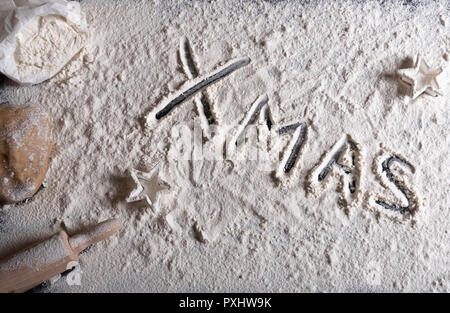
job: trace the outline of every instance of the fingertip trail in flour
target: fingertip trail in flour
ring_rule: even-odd
[[[306,131],[307,127],[305,122],[299,122],[297,123],[282,127],[278,131],[279,135],[282,135],[297,131],[295,134],[292,145],[291,146],[289,155],[284,163],[283,168],[283,172],[287,174],[291,171],[295,164],[299,156],[301,147],[305,141],[306,137]]]
[[[194,63],[194,60],[192,54],[192,50],[190,46],[189,42],[186,37],[183,37],[180,42],[180,58],[183,65],[184,71],[188,77],[189,79],[193,79],[197,77],[199,75],[196,67]]]
[[[283,184],[292,183],[298,175],[300,168],[299,164],[306,146],[307,136],[307,122],[295,122],[295,123],[280,127],[277,131],[278,136],[291,135],[289,143],[283,151],[281,161],[275,172],[275,177],[277,181]]]
[[[166,116],[178,105],[200,92],[205,88],[210,85],[227,76],[236,70],[250,63],[250,59],[247,57],[232,60],[208,74],[199,76],[198,70],[194,62],[192,55],[192,50],[186,38],[182,38],[180,42],[180,57],[184,70],[190,81],[186,83],[176,92],[166,99],[151,112],[146,117],[146,127],[151,128],[152,124],[160,120]],[[195,100],[203,126],[215,123],[210,104],[206,95],[203,94]]]
[[[234,141],[236,147],[240,146],[244,141],[246,132],[249,126],[255,124],[258,117],[263,118],[269,130],[271,129],[273,123],[271,118],[270,111],[268,105],[268,96],[265,94],[257,98],[257,100],[253,103],[251,108],[242,122],[239,126]]]
[[[319,173],[318,172],[317,178],[319,182],[323,181],[331,170],[333,166],[334,165],[344,171],[345,174],[349,174],[351,171],[345,169],[343,165],[339,163],[338,162],[346,147],[345,145],[341,145],[332,155],[331,157],[322,168]]]
[[[398,212],[403,215],[403,214],[410,213],[412,205],[412,196],[408,195],[407,188],[395,177],[390,168],[393,162],[397,162],[408,167],[413,168],[407,162],[400,158],[396,156],[391,156],[382,162],[382,171],[385,175],[388,180],[401,192],[406,199],[408,204],[405,206],[393,204],[380,199],[376,199],[376,203],[386,209],[391,211]]]
[[[250,63],[250,59],[246,58],[241,59],[235,59],[229,62],[223,66],[209,74],[202,76],[190,83],[184,86],[176,93],[161,105],[162,109],[158,110],[154,117],[159,120],[172,111],[176,106],[192,96],[206,87],[225,77],[241,67]]]
[[[338,204],[347,210],[359,201],[361,194],[361,166],[362,154],[360,146],[357,142],[352,139],[350,135],[344,134],[333,146],[329,151],[324,153],[321,159],[311,171],[305,184],[307,193],[318,196],[326,190],[332,180],[333,176],[340,177],[337,191],[341,194],[339,198]]]
[[[215,123],[215,119],[212,112],[210,102],[207,96],[205,91],[203,91],[200,97],[195,97],[195,102],[202,126],[208,138],[210,134],[209,126]],[[192,49],[186,37],[183,37],[180,42],[180,57],[183,67],[184,71],[189,79],[193,79],[199,76],[199,72],[195,64],[193,53]]]

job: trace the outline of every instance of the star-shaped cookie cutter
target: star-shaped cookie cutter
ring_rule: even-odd
[[[134,182],[135,187],[130,193],[126,200],[127,203],[130,203],[145,200],[148,205],[154,210],[158,209],[160,195],[162,191],[170,189],[170,186],[159,177],[160,166],[156,166],[149,172],[145,172],[137,170],[132,167],[129,171],[131,176]]]
[[[436,97],[442,94],[440,90],[440,87],[436,79],[438,75],[442,73],[443,71],[442,67],[435,69],[430,69],[430,67],[425,61],[419,53],[416,57],[414,67],[410,68],[402,69],[398,70],[397,74],[398,74],[401,81],[409,86],[410,86],[411,95],[412,99],[416,99],[417,97],[423,93]]]

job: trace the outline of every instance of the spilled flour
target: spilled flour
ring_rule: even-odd
[[[56,235],[30,249],[19,252],[16,257],[8,260],[0,265],[0,271],[5,272],[14,271],[23,268],[30,269],[34,271],[47,264],[52,264],[61,260],[69,256],[66,246],[59,235]]]
[[[37,76],[49,77],[53,73],[59,69],[74,55],[83,47],[86,40],[85,34],[80,33],[62,17],[55,15],[49,15],[45,16],[37,16],[26,26],[20,31],[16,37],[16,45],[15,58],[19,75],[23,79]]]
[[[35,102],[53,115],[55,144],[44,189],[28,204],[3,208],[0,212],[0,257],[65,228],[71,235],[88,225],[112,217],[119,217],[124,224],[118,234],[81,255],[81,286],[71,285],[61,278],[46,291],[194,291],[364,291],[450,291],[450,197],[447,191],[449,175],[449,81],[450,21],[448,1],[403,4],[399,1],[372,2],[324,1],[304,5],[299,1],[223,1],[212,3],[201,1],[132,1],[82,0],[81,5],[90,26],[89,43],[75,59],[50,81],[33,87],[19,87],[3,78],[0,100],[22,105]],[[443,67],[440,98],[424,95],[412,100],[408,89],[396,76],[398,69],[412,67],[416,53],[420,53],[432,68]],[[143,201],[126,203],[135,186],[128,169],[150,172],[159,164],[159,178],[169,185],[154,207]]]

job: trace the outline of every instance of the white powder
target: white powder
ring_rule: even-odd
[[[83,0],[81,4],[90,25],[89,42],[85,50],[55,77],[46,83],[30,88],[7,86],[2,95],[12,102],[22,104],[31,99],[50,111],[54,119],[55,148],[52,154],[47,186],[32,203],[8,210],[0,247],[3,256],[31,238],[53,233],[48,224],[56,220],[75,233],[84,226],[117,215],[124,223],[122,230],[105,244],[98,244],[81,256],[83,270],[81,286],[69,286],[62,280],[51,287],[51,291],[234,291],[450,291],[449,260],[450,251],[448,178],[449,126],[448,79],[441,87],[445,97],[421,96],[412,102],[395,77],[397,69],[412,66],[412,59],[419,51],[432,67],[447,66],[445,57],[450,49],[447,0],[406,6],[397,1],[369,2],[322,1],[303,5],[298,1],[262,2],[223,1],[211,3],[203,1],[136,1]],[[239,161],[249,150],[245,144],[239,153],[226,161],[176,161],[170,158],[181,150],[175,137],[187,134],[178,124],[196,117],[195,97],[180,104],[148,134],[144,130],[144,117],[171,94],[175,94],[188,79],[179,58],[178,52],[183,36],[189,40],[199,75],[206,75],[232,59],[249,57],[251,63],[204,89],[219,126],[219,136],[207,142],[205,147],[214,148],[220,143],[220,135],[233,134],[257,98],[266,93],[275,129],[296,122],[307,123],[306,143],[295,166],[295,175],[280,183],[273,179],[273,172],[262,171],[257,161]],[[150,170],[158,161],[163,166],[161,177],[172,189],[160,199],[160,208],[154,211],[142,204],[127,204],[125,200],[132,188],[127,168]],[[396,212],[385,213],[376,200],[406,205],[407,201],[386,178],[382,161],[393,153],[404,158],[413,168],[397,162],[392,164],[391,171],[407,189],[417,213],[403,220]],[[262,124],[260,134],[270,138],[267,150],[270,155],[282,154],[300,132],[281,136],[264,131]],[[329,152],[343,150],[336,165],[322,183],[309,181],[323,172],[325,162],[335,158]],[[348,181],[340,178],[348,168],[359,178],[356,195],[348,194]]]
[[[6,261],[0,264],[0,272],[6,274],[11,271],[15,271],[24,268],[35,270],[38,270],[42,265],[54,263],[68,256],[67,251],[59,235],[56,235],[51,238],[40,243],[32,248],[26,249],[18,253],[13,257]]]
[[[105,221],[99,224],[94,227],[83,233],[78,234],[69,238],[69,243],[73,250],[77,250],[76,248],[83,245],[90,243],[91,244],[95,243],[98,240],[104,238],[105,234],[110,233],[117,230],[120,226],[120,222],[115,220],[111,220],[109,221]]]
[[[31,77],[49,77],[64,65],[69,60],[85,45],[86,39],[86,34],[78,32],[76,28],[70,25],[65,18],[57,15],[48,15],[44,16],[37,16],[22,29],[16,37],[16,44],[15,59],[20,77],[25,80]]]

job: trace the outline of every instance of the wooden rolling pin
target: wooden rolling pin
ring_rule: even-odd
[[[62,231],[47,240],[25,249],[17,253],[10,257],[0,261],[0,293],[17,293],[24,292],[61,273],[69,269],[68,267],[69,263],[78,264],[78,254],[89,246],[105,239],[114,234],[121,226],[120,222],[116,219],[112,219],[103,222],[84,232],[69,238],[66,232]]]

